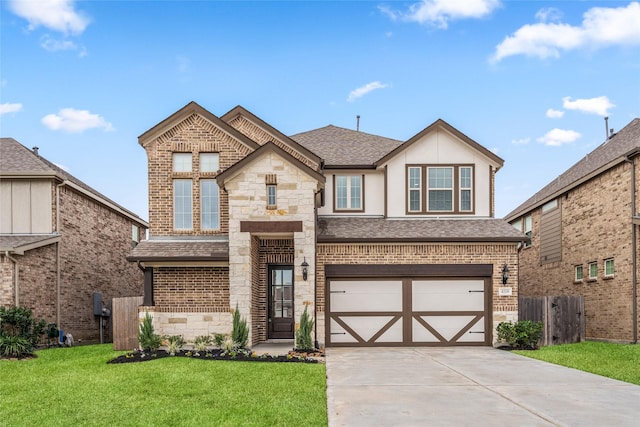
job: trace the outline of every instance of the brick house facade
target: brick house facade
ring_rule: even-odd
[[[200,335],[231,332],[232,311],[237,307],[250,325],[250,345],[279,339],[292,340],[301,315],[306,308],[316,320],[314,338],[319,345],[492,345],[496,323],[517,318],[518,275],[517,246],[527,238],[504,221],[494,218],[494,176],[504,161],[440,119],[405,142],[330,126],[288,137],[240,106],[219,117],[192,102],[140,136],[139,141],[149,158],[150,237],[134,249],[128,259],[145,267],[145,300],[139,315],[150,312],[160,333],[183,335],[188,342]],[[212,193],[211,180],[215,180],[218,190]]]
[[[587,338],[630,342],[637,342],[638,318],[637,280],[639,273],[637,249],[640,243],[638,210],[640,181],[640,119],[634,120],[504,218],[531,235],[531,245],[525,245],[519,254],[521,295],[528,296],[563,295],[583,295],[585,303],[585,325]]]
[[[99,319],[93,312],[93,293],[101,293],[106,308],[111,309],[111,298],[141,295],[143,290],[143,274],[137,266],[128,262],[126,258],[135,242],[146,235],[147,223],[135,215],[105,197],[34,152],[10,138],[2,138],[0,161],[0,297],[0,306],[17,305],[31,309],[35,317],[57,325],[76,340],[95,343],[100,338]],[[105,319],[104,338],[110,339],[109,319]]]

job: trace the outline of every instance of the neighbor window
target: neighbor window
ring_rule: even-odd
[[[428,174],[427,187],[427,197],[428,211],[453,211],[453,168],[449,167],[430,167],[426,169]]]
[[[549,202],[548,202],[542,206],[542,213],[545,213],[550,210],[554,209],[558,207],[558,201],[559,200],[555,199]]]
[[[420,212],[422,209],[421,195],[422,191],[422,180],[421,176],[422,168],[420,167],[410,167],[408,179],[409,183],[408,187],[409,189],[409,203],[408,210],[411,212]]]
[[[140,235],[138,226],[134,224],[132,224],[132,241],[138,243],[140,240]]]
[[[267,209],[276,209],[277,205],[277,186],[274,184],[270,184],[266,186],[267,194]]]
[[[200,172],[217,172],[219,169],[219,153],[200,153]]]
[[[216,181],[213,179],[200,179],[201,205],[201,229],[206,230],[215,230],[220,228],[219,201],[219,188]]]
[[[178,230],[187,230],[192,229],[192,181],[189,179],[173,179],[174,201],[174,228]]]
[[[581,265],[576,265],[575,268],[575,272],[574,281],[579,282],[581,282],[583,279],[583,266]]]
[[[192,172],[192,157],[191,153],[173,153],[173,172]]]
[[[590,263],[589,264],[589,278],[590,280],[594,280],[597,279],[598,275],[598,266],[597,262],[592,262]]]
[[[612,257],[611,259],[607,259],[604,261],[605,265],[605,277],[609,277],[609,278],[614,276],[614,260]]]
[[[528,215],[524,217],[523,226],[523,230],[522,230],[525,234],[530,240],[524,244],[524,247],[531,247],[532,243],[532,215]]]
[[[352,176],[334,176],[335,184],[335,210],[363,210],[363,181],[364,177],[359,175]]]
[[[460,187],[460,211],[472,211],[472,167],[462,167],[459,169],[460,179],[459,177]]]

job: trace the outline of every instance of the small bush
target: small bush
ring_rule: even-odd
[[[215,347],[220,349],[223,348],[224,343],[227,336],[226,334],[219,333],[215,333],[213,338],[213,342]]]
[[[159,335],[155,334],[153,325],[152,318],[148,312],[146,312],[145,317],[140,325],[139,330],[138,337],[140,345],[143,351],[152,352],[157,351],[162,344],[162,339]]]
[[[33,318],[31,310],[21,307],[0,307],[0,355],[15,357],[21,357],[32,354],[41,338],[45,333],[46,323],[43,319],[38,321]]]
[[[224,339],[223,344],[222,342],[221,348],[227,352],[233,352],[238,348],[238,344],[232,337],[227,335]]]
[[[195,339],[194,346],[194,350],[198,352],[202,352],[207,350],[212,341],[210,336],[208,335],[204,335],[202,336],[197,336]]]
[[[236,343],[238,348],[244,348],[247,346],[248,338],[248,333],[249,333],[246,320],[240,316],[238,305],[236,305],[236,308],[233,314],[233,327],[231,336],[234,342]]]
[[[514,322],[502,322],[497,325],[498,341],[503,342],[514,348],[525,349],[534,349],[538,348],[538,343],[542,335],[543,326],[543,322],[534,322],[529,320]]]
[[[306,305],[303,314],[301,315],[299,328],[296,332],[295,341],[296,339],[296,349],[301,350],[314,350],[314,346],[312,338],[312,335],[314,323],[314,319],[309,316],[307,311],[307,307]]]
[[[185,343],[184,338],[180,335],[175,335],[173,336],[169,336],[165,339],[167,339],[167,348],[170,355],[174,357],[175,353],[181,350]]]

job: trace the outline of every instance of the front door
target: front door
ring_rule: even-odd
[[[294,335],[293,274],[293,266],[269,266],[269,300],[268,339],[293,339]]]

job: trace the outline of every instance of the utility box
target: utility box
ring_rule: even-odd
[[[105,315],[105,311],[106,312],[110,311],[104,307],[103,297],[102,299],[102,294],[96,291],[93,295],[93,312],[94,316],[99,316],[104,317],[109,315]]]

